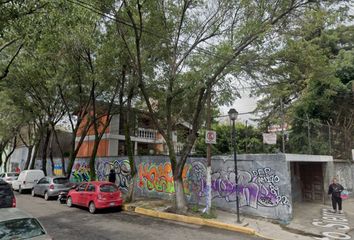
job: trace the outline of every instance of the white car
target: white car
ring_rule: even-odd
[[[19,173],[13,172],[4,172],[6,173],[2,173],[0,174],[0,178],[1,178],[5,181],[10,184],[12,184],[13,181],[17,180],[17,179],[19,175]]]
[[[5,208],[0,211],[0,239],[6,240],[19,239],[44,240],[52,239],[38,220],[29,214],[17,208]]]
[[[19,175],[18,179],[15,181],[13,181],[12,186],[14,190],[19,191],[20,195],[23,191],[24,190],[30,190],[35,186],[33,185],[39,181],[39,180],[45,176],[43,171],[41,170],[23,170]]]

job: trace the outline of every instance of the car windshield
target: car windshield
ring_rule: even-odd
[[[118,187],[116,185],[110,184],[104,184],[100,186],[100,191],[103,192],[116,192],[118,191]]]
[[[7,173],[7,176],[10,177],[17,177],[20,175],[17,173]]]
[[[56,184],[65,184],[69,182],[70,181],[66,178],[56,178],[52,181]]]
[[[31,238],[42,235],[46,235],[44,230],[36,219],[32,218],[24,218],[22,219],[17,219],[1,222],[0,223],[0,239],[4,240],[17,239],[26,239]]]

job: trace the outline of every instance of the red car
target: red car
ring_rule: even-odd
[[[115,208],[119,207],[123,204],[123,200],[121,197],[121,193],[116,185],[112,183],[103,181],[94,181],[90,182],[86,182],[82,183],[76,188],[69,191],[67,199],[67,206],[71,207],[74,205],[78,205],[88,207],[90,213],[95,213],[97,209],[110,208]]]

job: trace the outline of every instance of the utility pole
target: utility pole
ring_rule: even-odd
[[[308,149],[310,155],[312,152],[311,146],[310,133],[310,123],[308,114],[306,112],[307,121],[308,131],[307,136],[308,134]]]
[[[206,186],[206,209],[207,214],[210,214],[211,212],[211,143],[208,143],[207,146],[207,167]],[[209,89],[208,97],[207,102],[207,130],[211,131],[211,89]]]
[[[282,153],[286,154],[285,153],[285,141],[284,126],[285,122],[284,117],[284,110],[283,101],[282,97],[280,101],[281,113],[281,123],[282,139]]]
[[[331,126],[329,121],[327,121],[328,127],[328,137],[329,151],[329,155],[332,155],[332,151],[331,140]]]
[[[245,124],[246,128],[245,131],[245,135],[246,139],[245,144],[245,152],[248,153],[248,122],[246,119]]]

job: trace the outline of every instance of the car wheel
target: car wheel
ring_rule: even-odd
[[[45,200],[48,201],[50,197],[49,196],[47,192],[45,192],[44,197]]]
[[[21,193],[22,195],[22,189],[20,184],[18,191],[20,195]]]
[[[72,207],[72,198],[70,197],[69,196],[66,203],[68,207]]]
[[[31,192],[32,197],[35,197],[35,195],[36,197],[35,192],[33,188]]]
[[[96,208],[94,202],[90,202],[89,207],[89,211],[92,215],[93,214],[96,212]]]

